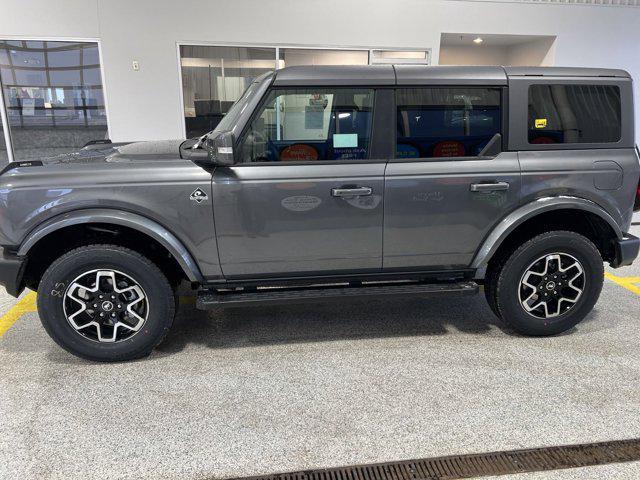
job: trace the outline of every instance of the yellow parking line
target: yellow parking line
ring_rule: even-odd
[[[605,272],[605,278],[606,278],[636,294],[640,296],[640,287],[634,284],[640,282],[640,277],[619,277],[610,273]]]
[[[29,292],[21,299],[6,313],[0,318],[0,336],[1,338],[23,314],[29,312],[34,312],[37,310],[36,303],[36,296],[35,292]]]
[[[25,313],[33,312],[37,311],[36,300],[36,292],[29,292],[21,299],[6,313],[0,317],[0,337],[2,337],[21,316]],[[195,297],[191,296],[180,296],[180,305],[191,305],[195,304]]]

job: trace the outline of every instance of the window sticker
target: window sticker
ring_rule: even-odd
[[[433,157],[461,157],[465,156],[465,149],[464,144],[458,141],[454,140],[449,140],[445,141],[442,141],[436,144],[433,150]]]
[[[396,147],[396,158],[420,158],[420,153],[419,149],[412,145],[399,143]]]
[[[358,145],[358,133],[352,133],[350,134],[333,134],[333,148],[356,148]]]
[[[547,119],[545,118],[537,118],[539,119],[535,119],[535,128],[538,129],[546,128],[547,126]]]
[[[313,161],[318,159],[318,151],[312,146],[304,144],[295,144],[288,146],[281,151],[280,156],[280,161]]]
[[[320,105],[311,105],[305,107],[305,113],[304,117],[305,121],[304,128],[307,130],[322,130],[324,127],[324,108]]]
[[[362,159],[366,158],[366,148],[333,148],[333,159],[339,160],[343,160]]]

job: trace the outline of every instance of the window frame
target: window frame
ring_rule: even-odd
[[[381,154],[384,149],[380,145],[380,139],[375,136],[381,129],[379,124],[384,121],[379,104],[380,90],[391,89],[375,85],[335,85],[274,86],[270,85],[263,94],[260,100],[245,123],[234,141],[234,150],[237,162],[232,166],[293,166],[316,165],[349,164],[386,163],[390,157]],[[368,152],[370,158],[364,159],[307,160],[303,161],[276,161],[242,162],[238,156],[241,149],[241,145],[253,121],[262,113],[264,107],[273,91],[298,89],[307,90],[316,89],[357,89],[373,91],[373,107]]]
[[[402,158],[396,157],[396,147],[398,139],[397,132],[397,98],[398,90],[411,89],[465,88],[470,89],[474,88],[499,90],[500,123],[501,123],[499,132],[501,136],[501,153],[507,150],[507,144],[509,125],[509,110],[508,106],[509,98],[509,90],[507,86],[495,85],[471,84],[422,84],[418,85],[404,85],[394,87],[393,130],[393,134],[394,140],[392,148],[392,158],[390,161],[395,163],[418,162],[435,162],[458,161],[491,160],[495,158],[495,155],[472,156],[442,157],[432,157]]]
[[[632,92],[631,79],[624,77],[575,77],[541,76],[509,76],[510,100],[509,106],[510,132],[508,144],[509,150],[516,151],[590,150],[601,149],[633,148],[634,144],[633,96]],[[581,85],[616,86],[620,88],[621,110],[621,133],[619,142],[597,143],[567,143],[545,144],[530,144],[528,138],[528,109],[529,87],[533,85]]]

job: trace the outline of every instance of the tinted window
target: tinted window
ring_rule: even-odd
[[[500,89],[490,88],[465,88],[448,87],[444,88],[410,88],[397,90],[397,135],[396,158],[419,158],[477,156],[495,134],[501,131]]]
[[[621,108],[620,91],[617,86],[577,85],[533,85],[529,88],[528,131],[529,144],[579,143],[608,143],[620,141],[621,133]]]
[[[243,162],[268,161],[301,161],[367,159],[368,155],[372,118],[373,89],[357,89],[295,88],[272,90],[269,94],[257,117],[251,123],[241,142],[240,150]]]

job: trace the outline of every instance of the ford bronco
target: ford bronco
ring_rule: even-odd
[[[186,280],[196,292],[198,309],[219,306],[453,294],[470,295],[482,288],[493,313],[525,335],[554,335],[574,327],[593,309],[603,285],[603,261],[614,267],[629,265],[638,254],[640,240],[628,233],[638,195],[640,164],[634,141],[632,79],[622,70],[570,68],[434,67],[384,65],[361,67],[291,67],[256,77],[215,129],[197,140],[124,143],[92,142],[74,154],[8,164],[0,174],[0,246],[0,282],[16,297],[26,288],[36,290],[39,315],[46,331],[61,346],[79,357],[102,361],[129,360],[148,355],[169,331],[176,313],[176,287]]]

